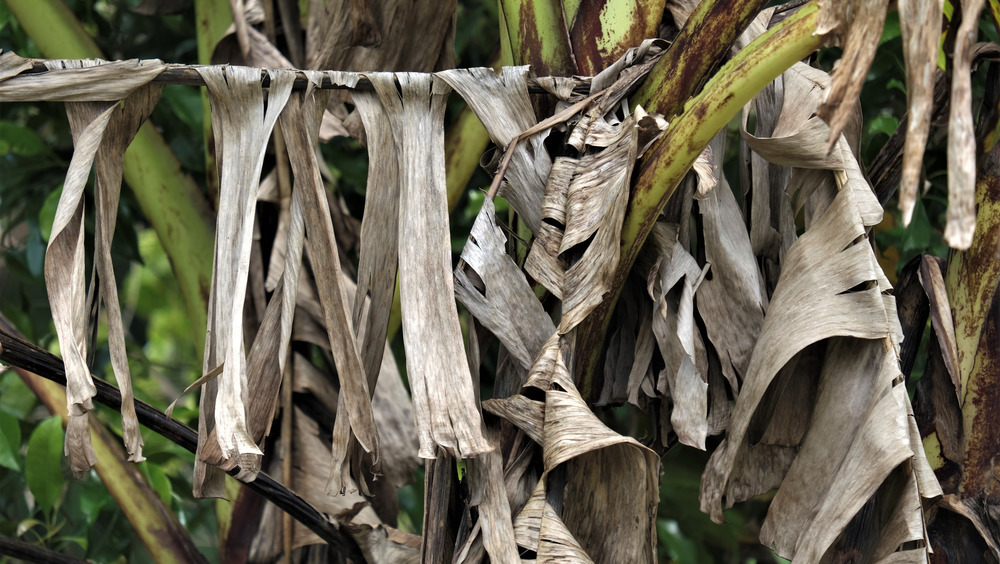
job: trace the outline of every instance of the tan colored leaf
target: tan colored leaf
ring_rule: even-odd
[[[722,171],[721,160],[722,146],[713,142],[713,155],[720,155],[712,172],[721,185],[697,200],[703,224],[702,232],[705,248],[705,259],[709,266],[711,275],[703,280],[698,288],[696,305],[706,328],[706,333],[720,359],[722,371],[735,395],[746,372],[764,317],[764,301],[761,294],[762,284],[750,240],[737,203]]]
[[[0,82],[33,68],[32,62],[28,59],[23,58],[11,51],[4,52],[0,51]]]
[[[500,75],[487,68],[457,69],[436,73],[464,98],[482,122],[495,144],[505,148],[519,135],[537,124],[528,93],[526,80],[529,67],[505,67]],[[499,194],[507,199],[533,233],[537,233],[541,223],[542,197],[552,163],[544,144],[550,130],[545,130],[515,145],[513,155]]]
[[[489,451],[491,447],[482,434],[482,420],[478,410],[472,377],[467,364],[454,296],[451,266],[444,170],[444,143],[443,120],[448,84],[429,75],[399,73],[369,75],[392,124],[401,165],[401,209],[399,233],[399,261],[403,335],[407,353],[407,370],[413,397],[421,458],[434,458],[434,445],[439,445],[456,457],[467,458]]]
[[[511,354],[526,368],[530,367],[555,327],[515,262],[505,253],[506,237],[497,225],[492,199],[487,197],[470,233],[469,239],[460,257],[471,270],[467,272],[461,269],[455,270],[456,296],[483,325],[496,335]]]
[[[956,399],[962,404],[962,392],[963,388],[960,378],[958,353],[953,314],[949,302],[944,278],[937,260],[929,259],[922,259],[918,273],[918,278],[929,302],[931,323],[939,346],[943,363],[949,376]]]
[[[102,104],[101,112],[88,123],[74,129],[75,149],[56,211],[45,259],[45,278],[54,323],[66,372],[69,421],[66,437],[66,451],[75,474],[80,475],[93,464],[94,455],[91,448],[87,414],[93,408],[92,399],[96,392],[86,361],[87,333],[85,306],[84,206],[83,193],[92,164],[109,121],[115,109],[113,104]]]
[[[100,282],[100,291],[107,315],[108,337],[112,367],[122,395],[122,432],[130,462],[143,462],[142,449],[143,443],[136,414],[128,360],[125,344],[125,330],[120,309],[111,254],[111,248],[117,216],[125,151],[142,124],[150,115],[160,96],[161,87],[148,85],[139,89],[123,101],[110,120],[96,163],[96,229],[95,262]],[[73,112],[74,104],[69,104],[68,111]]]
[[[576,168],[576,160],[569,157],[557,157],[551,167],[542,200],[541,217],[550,220],[542,222],[524,265],[525,271],[558,298],[563,299],[567,264],[565,259],[559,256],[566,219],[565,211],[568,187]]]
[[[503,458],[499,449],[499,433],[495,431],[489,433],[489,440],[495,449],[468,461],[470,488],[475,492],[480,491],[479,497],[474,494],[468,505],[478,507],[479,517],[476,526],[480,531],[482,542],[491,562],[518,564],[520,560],[514,534],[512,514],[504,484]]]
[[[198,69],[208,86],[220,165],[220,199],[208,333],[213,336],[206,341],[205,361],[206,371],[224,361],[225,365],[221,375],[205,387],[209,396],[215,395],[214,424],[199,425],[199,461],[205,453],[205,441],[213,429],[224,459],[236,461],[246,477],[252,479],[259,468],[262,454],[249,432],[247,421],[247,361],[244,350],[242,321],[257,190],[267,142],[273,127],[290,94],[295,73],[272,71],[266,114],[259,70],[245,67],[203,67]],[[199,419],[207,417],[203,407]]]
[[[817,112],[830,126],[830,135],[827,148],[832,149],[857,105],[862,87],[879,43],[887,11],[889,0],[820,0],[820,19],[816,33],[825,36],[828,43],[840,46],[843,51],[833,70],[831,86]]]
[[[132,60],[110,62],[98,60],[46,60],[47,72],[15,75],[0,81],[0,101],[6,102],[21,101],[47,101],[116,102],[123,99],[139,87],[148,83],[155,78],[166,68],[160,60]]]
[[[575,332],[566,335],[552,334],[533,367],[527,385],[545,393],[544,412],[536,408],[538,403],[519,396],[485,402],[484,408],[496,414],[513,414],[512,420],[541,442],[544,471],[531,496],[514,520],[514,532],[517,545],[538,553],[538,560],[548,562],[566,558],[577,561],[614,562],[654,562],[655,535],[653,518],[658,497],[658,457],[631,438],[619,435],[600,422],[580,396],[566,367],[565,359],[572,355]],[[566,479],[551,480],[550,476],[558,467]],[[624,481],[617,478],[623,472],[636,477],[636,481]],[[517,405],[534,406],[526,410],[519,409]],[[558,511],[549,503],[550,499],[560,507]]]
[[[369,159],[364,218],[361,228],[361,247],[358,266],[358,297],[354,301],[353,318],[356,331],[365,335],[361,350],[367,375],[376,374],[382,355],[395,286],[399,243],[398,239],[400,186],[400,162],[396,150],[392,126],[376,92],[354,91],[352,98],[365,127]],[[366,297],[370,299],[366,317],[362,315]],[[369,379],[369,387],[375,383]]]
[[[362,2],[355,0],[311,0],[309,7],[306,48],[308,68],[360,71],[374,70],[428,72],[454,67],[454,42],[456,1],[417,3],[401,0],[390,0],[378,3]],[[385,40],[377,43],[378,36]]]
[[[897,475],[891,472],[904,461],[915,460],[914,466],[922,467],[923,450],[913,451],[907,396],[899,375],[897,344],[901,338],[893,299],[885,294],[889,287],[864,236],[866,228],[881,220],[881,210],[843,136],[836,147],[844,169],[836,172],[839,191],[831,205],[789,250],[734,410],[727,438],[711,458],[702,484],[702,508],[719,521],[722,507],[774,487],[774,473],[768,478],[747,476],[747,465],[756,455],[748,431],[777,373],[808,345],[834,337],[828,341],[810,428],[786,473],[777,476],[781,483],[762,531],[762,541],[783,556],[809,562],[821,560],[864,504]],[[887,498],[897,512],[920,511],[920,502],[904,498],[919,491],[906,489]],[[912,527],[904,527],[906,541],[923,539],[923,532]],[[899,514],[894,522],[912,523],[912,515]]]
[[[352,434],[362,448],[372,455],[372,467],[378,473],[378,435],[371,404],[371,397],[378,374],[366,376],[349,310],[351,304],[340,267],[339,253],[328,204],[316,154],[314,150],[317,141],[295,116],[303,112],[294,99],[290,105],[289,121],[282,121],[282,132],[290,148],[299,147],[291,161],[296,183],[295,190],[301,193],[308,243],[309,255],[330,348],[336,364],[341,388],[340,401],[344,408],[338,410],[334,427],[336,436],[334,452],[338,454],[333,463],[334,473],[340,477],[347,454],[349,438]],[[344,486],[344,482],[330,484],[338,492]],[[309,123],[314,123],[319,119],[317,114]],[[315,114],[319,113],[317,107],[311,110]]]
[[[973,118],[971,84],[971,68],[972,48],[975,43],[978,30],[979,15],[986,0],[961,0],[962,19],[955,37],[948,131],[948,205],[944,237],[950,247],[961,250],[968,249],[971,245],[976,223],[975,194],[976,170],[976,144]]]
[[[900,26],[904,47],[903,51],[906,68],[907,114],[907,130],[903,158],[903,168],[899,188],[899,205],[904,226],[909,224],[918,190],[924,151],[929,133],[931,119],[933,112],[934,78],[943,5],[943,0],[900,0],[898,7]]]
[[[704,450],[708,427],[708,387],[704,346],[696,348],[696,341],[700,341],[700,333],[695,329],[693,296],[702,274],[696,261],[673,236],[674,246],[667,249],[650,275],[647,289],[654,303],[652,329],[665,365],[658,378],[657,388],[662,394],[671,396],[673,402],[670,418],[671,425],[681,443]]]
[[[563,292],[563,313],[559,326],[560,332],[565,333],[579,324],[604,298],[610,287],[620,256],[619,243],[622,223],[627,205],[630,177],[638,153],[638,129],[635,124],[638,114],[634,114],[602,140],[603,150],[582,156],[576,163],[576,168],[567,188],[565,229],[558,252],[563,256],[571,249],[580,256],[566,271]]]
[[[83,194],[92,164],[97,160],[97,196],[98,202],[95,265],[100,275],[108,317],[112,363],[123,394],[123,433],[132,461],[143,461],[141,450],[142,442],[135,413],[124,343],[124,336],[110,256],[110,246],[114,227],[124,151],[156,102],[159,90],[144,88],[134,96],[129,93],[141,86],[139,82],[125,93],[126,101],[119,104],[103,102],[76,102],[66,106],[76,147],[57,207],[45,260],[45,278],[61,352],[66,366],[69,421],[65,449],[75,476],[80,477],[95,462],[86,415],[92,408],[92,398],[96,392],[85,358],[88,332],[85,300],[84,209]],[[98,61],[60,62],[60,65],[81,71],[103,65]],[[156,74],[143,74],[142,78],[148,82]]]
[[[336,496],[326,495],[325,488],[330,469],[329,447],[322,438],[323,432],[310,415],[295,407],[292,453],[293,460],[291,477],[283,474],[281,461],[276,458],[272,460],[268,473],[297,492],[316,509],[330,515],[337,515],[349,511],[358,504],[364,505],[349,519],[355,526],[365,524],[377,526],[381,523],[375,512],[354,487],[354,493]],[[274,504],[266,504],[261,517],[261,523],[251,545],[251,554],[255,556],[254,561],[267,561],[279,556],[281,549],[281,523],[283,512]],[[300,523],[294,522],[293,527],[293,548],[323,542],[317,535]],[[294,363],[309,362],[299,356]]]

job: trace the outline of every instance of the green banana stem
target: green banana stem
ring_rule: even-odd
[[[578,335],[578,347],[582,336],[590,346],[584,348],[588,356],[583,367],[580,388],[585,397],[591,397],[597,365],[601,355],[601,343],[609,325],[611,316],[627,277],[659,214],[698,156],[713,138],[754,95],[796,62],[804,58],[821,46],[821,38],[815,34],[818,21],[818,9],[815,2],[811,2],[755,40],[721,68],[698,95],[689,101],[682,112],[669,126],[664,136],[653,147],[642,165],[624,223],[621,238],[621,258],[610,295],[590,316],[595,322],[589,333]]]

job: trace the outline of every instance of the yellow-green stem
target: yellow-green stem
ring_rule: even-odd
[[[578,336],[587,339],[587,358],[581,374],[580,390],[588,398],[594,390],[594,377],[601,353],[600,343],[609,325],[611,316],[627,277],[660,212],[698,156],[711,140],[753,96],[785,70],[820,47],[821,39],[814,34],[817,24],[818,7],[813,1],[755,40],[720,69],[700,93],[685,106],[684,110],[669,126],[663,138],[654,145],[642,166],[624,222],[621,239],[621,258],[611,294],[591,316],[595,321],[587,334]]]

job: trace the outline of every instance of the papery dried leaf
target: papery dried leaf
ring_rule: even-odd
[[[32,62],[28,59],[23,58],[11,51],[4,52],[0,51],[0,82],[33,68]]]
[[[92,399],[96,392],[86,361],[87,323],[85,304],[84,207],[82,197],[89,173],[106,128],[115,109],[114,104],[103,104],[102,110],[97,116],[90,115],[91,121],[75,128],[75,149],[58,203],[45,258],[45,279],[55,327],[66,372],[66,395],[71,426],[67,428],[65,449],[75,473],[88,469],[92,461],[89,430],[86,423],[86,414],[93,409]],[[74,418],[84,422],[73,424]]]
[[[399,241],[399,261],[403,335],[407,350],[407,368],[416,415],[421,457],[434,458],[434,445],[439,445],[456,457],[470,457],[491,450],[483,435],[471,374],[467,365],[455,302],[451,268],[444,169],[444,143],[443,120],[448,84],[429,75],[398,73],[370,76],[397,135],[396,144],[401,160],[401,192],[400,209],[407,211],[400,216]]]
[[[515,262],[505,253],[506,237],[497,224],[492,199],[487,196],[472,228],[469,238],[460,258],[473,270],[470,274],[461,269],[455,270],[456,295],[475,317],[497,337],[524,368],[529,368],[555,327]]]
[[[537,553],[539,561],[555,561],[563,557],[576,561],[617,562],[653,562],[655,539],[653,524],[657,500],[658,462],[656,455],[630,438],[619,435],[600,422],[580,396],[564,361],[572,352],[575,331],[567,335],[553,334],[535,363],[526,387],[537,388],[545,393],[544,416],[537,408],[519,409],[517,405],[532,406],[539,404],[518,396],[485,402],[484,408],[498,414],[510,414],[514,423],[523,426],[541,444],[544,471],[531,497],[520,511],[514,522],[515,539],[519,546]],[[641,476],[639,484],[614,479],[622,472]],[[558,467],[560,479],[550,478]],[[560,508],[557,512],[549,501],[557,503]]]
[[[652,327],[652,311],[643,316],[635,338],[635,346],[633,356],[633,364],[630,370],[627,383],[627,396],[630,404],[639,405],[638,393],[640,389],[651,381],[651,362],[656,342]]]
[[[469,477],[471,488],[482,489],[482,499],[471,499],[469,505],[477,507],[479,514],[477,525],[480,529],[483,544],[491,562],[518,564],[520,560],[513,530],[511,510],[504,486],[503,458],[499,450],[499,433],[494,431],[490,435],[490,441],[494,446],[494,450],[469,461]]]
[[[943,362],[951,381],[956,398],[962,403],[962,392],[963,388],[959,366],[958,353],[953,314],[949,302],[944,278],[940,270],[940,266],[936,260],[921,260],[918,278],[929,302],[931,323],[938,342]]]
[[[266,114],[259,70],[245,67],[203,67],[198,69],[208,87],[213,110],[212,115],[220,163],[220,198],[209,327],[213,339],[207,340],[205,355],[206,370],[224,361],[225,366],[217,381],[213,427],[223,458],[239,464],[246,477],[252,478],[259,467],[262,454],[249,432],[247,424],[247,380],[242,321],[257,190],[267,142],[273,127],[290,94],[295,73],[272,71]],[[199,460],[204,453],[207,434],[199,434]]]
[[[365,127],[370,166],[367,182],[364,219],[361,229],[361,250],[359,255],[358,274],[359,298],[355,299],[353,314],[355,328],[359,333],[364,326],[365,338],[361,348],[367,374],[374,374],[382,355],[395,286],[398,257],[399,199],[399,162],[395,147],[391,123],[375,92],[355,91],[352,97]],[[371,298],[367,316],[362,317],[365,296]]]
[[[567,266],[565,259],[559,256],[566,219],[565,210],[568,187],[576,168],[576,160],[569,157],[559,157],[553,162],[542,199],[542,218],[550,220],[542,222],[524,265],[525,271],[561,300],[564,296],[563,291]]]
[[[90,439],[90,416],[86,413],[77,415],[70,413],[68,417],[64,447],[64,454],[69,461],[71,470],[76,479],[82,479],[85,475],[98,461]]]
[[[487,68],[457,69],[440,72],[436,75],[443,79],[463,97],[479,118],[495,143],[501,147],[507,147],[517,136],[537,123],[527,89],[528,66],[516,67],[505,67],[500,75]],[[538,233],[541,221],[542,197],[552,163],[544,144],[550,131],[546,130],[520,142],[513,148],[513,155],[499,194],[507,199],[533,233]]]
[[[985,0],[961,0],[962,19],[955,37],[948,129],[948,205],[944,237],[950,247],[961,250],[968,249],[971,245],[976,223],[975,194],[976,172],[976,143],[972,110],[971,73],[971,49],[977,36],[979,17]]]
[[[45,277],[55,325],[66,367],[68,412],[70,417],[65,448],[75,475],[79,477],[95,462],[86,415],[92,408],[92,397],[97,393],[85,360],[88,334],[84,283],[84,211],[83,194],[92,164],[97,159],[97,196],[98,202],[95,265],[100,274],[105,303],[108,310],[109,338],[113,366],[122,391],[123,434],[132,461],[142,461],[142,441],[135,412],[114,275],[110,259],[110,246],[114,228],[124,151],[158,99],[159,89],[143,88],[134,96],[129,93],[144,84],[130,81],[125,103],[79,102],[66,106],[76,147],[57,207],[45,260]],[[59,62],[59,66],[83,71],[103,64],[99,61]],[[161,69],[154,73],[136,73],[148,83]]]
[[[576,169],[567,189],[565,230],[560,245],[560,255],[581,244],[583,255],[566,269],[563,291],[563,314],[559,327],[560,333],[565,333],[578,325],[604,298],[610,287],[620,256],[619,242],[628,198],[629,184],[638,149],[637,114],[633,114],[603,140],[606,148],[598,152],[585,155],[576,162]],[[574,254],[581,249],[573,249]]]
[[[111,62],[98,59],[94,60],[46,60],[47,72],[14,75],[0,81],[0,102],[25,101],[37,102],[44,101],[116,102],[123,99],[139,87],[148,83],[164,71],[165,66],[160,60],[141,60],[135,59]]]
[[[362,508],[354,513],[349,521],[354,526],[364,525],[377,526],[381,523],[378,516],[358,492],[337,496],[326,495],[325,488],[330,470],[329,446],[322,437],[324,433],[315,420],[306,412],[299,408],[295,408],[292,452],[293,460],[291,476],[283,476],[281,459],[274,458],[268,470],[269,474],[297,492],[311,505],[321,512],[331,515],[338,515],[350,510],[359,504],[364,504]],[[281,554],[281,524],[283,512],[274,504],[266,504],[261,516],[261,522],[251,545],[252,561],[269,561]],[[296,521],[293,525],[293,548],[314,544],[322,544],[322,540],[307,527]],[[294,363],[309,363],[305,358],[298,357]]]
[[[834,339],[829,346],[809,433],[776,495],[761,533],[762,542],[775,547],[785,557],[817,562],[850,519],[872,495],[892,469],[914,454],[910,450],[905,408],[898,396],[901,386],[889,393],[894,375],[892,354],[886,356],[885,343],[875,340]]]
[[[97,156],[96,170],[97,180],[95,195],[97,201],[96,212],[96,231],[95,262],[100,282],[101,298],[106,307],[110,356],[114,372],[121,394],[122,434],[131,462],[141,462],[146,459],[141,455],[143,442],[136,413],[125,341],[125,330],[118,301],[117,287],[112,261],[111,248],[115,227],[119,201],[125,151],[142,124],[150,115],[160,96],[161,87],[148,85],[139,89],[123,101],[112,117],[102,143],[102,150]],[[73,112],[74,104],[69,104],[68,111]]]
[[[832,149],[857,105],[868,71],[878,46],[886,16],[889,0],[819,0],[820,12],[817,34],[827,36],[827,42],[842,47],[843,51],[833,70],[831,86],[817,112],[830,126],[830,135],[827,148]]]
[[[419,564],[421,560],[420,544],[421,540],[420,536],[410,534],[382,525],[375,526],[363,525],[359,526],[348,524],[345,528],[358,544],[366,558],[369,562],[382,563]]]
[[[329,344],[337,367],[341,388],[340,402],[345,409],[339,409],[335,426],[334,460],[332,464],[335,475],[341,476],[348,451],[348,444],[351,433],[365,451],[372,454],[372,468],[378,473],[378,435],[371,404],[371,395],[378,374],[366,376],[349,310],[351,304],[341,270],[338,248],[319,167],[319,163],[314,148],[317,141],[292,118],[282,122],[282,131],[290,147],[302,147],[291,162],[296,181],[296,191],[301,192],[308,242],[309,255]],[[334,490],[339,491],[345,486],[343,480],[329,484]],[[291,105],[292,116],[299,111],[294,100]]]
[[[738,205],[717,161],[714,174],[722,184],[697,201],[703,224],[702,231],[705,248],[705,259],[710,268],[711,276],[704,279],[699,286],[696,304],[706,328],[706,334],[718,354],[722,370],[733,393],[737,393],[750,361],[751,354],[764,319],[764,302],[761,295],[762,283],[748,234],[744,226]],[[722,147],[720,142],[712,155],[721,155]]]
[[[930,128],[931,118],[933,113],[934,81],[943,4],[942,0],[900,0],[898,7],[900,27],[903,43],[903,51],[906,68],[907,116],[907,130],[903,158],[903,168],[899,188],[899,206],[904,226],[908,225],[911,219],[921,174],[923,157]]]
[[[455,0],[422,3],[394,0],[376,4],[359,2],[355,0],[336,0],[328,2],[311,2],[308,22],[306,51],[309,67],[323,69],[408,71],[427,72],[454,67]],[[376,37],[393,38],[373,45]]]
[[[654,303],[652,328],[665,364],[658,378],[657,389],[664,394],[669,394],[673,401],[670,420],[680,442],[704,450],[708,427],[708,385],[706,372],[697,368],[696,364],[707,365],[707,360],[697,360],[696,340],[701,337],[695,326],[693,301],[695,289],[701,278],[701,272],[695,260],[676,239],[673,248],[668,250],[650,275],[648,290]],[[672,289],[679,285],[678,291]]]
[[[890,477],[890,472],[905,461],[922,459],[924,451],[912,451],[905,387],[900,383],[896,342],[901,338],[893,299],[883,293],[890,288],[864,236],[865,228],[881,220],[881,209],[867,184],[843,136],[836,147],[844,170],[837,173],[840,190],[831,206],[789,250],[737,403],[733,411],[728,437],[711,458],[701,487],[702,508],[719,521],[722,505],[765,491],[776,484],[757,481],[732,482],[737,463],[745,466],[753,451],[746,432],[778,370],[808,345],[832,337],[854,337],[829,341],[820,386],[809,430],[777,493],[761,536],[764,543],[775,547],[779,554],[807,561],[819,561],[859,510]],[[901,510],[920,506],[909,502],[897,506]],[[920,540],[923,536],[907,535],[906,540]]]

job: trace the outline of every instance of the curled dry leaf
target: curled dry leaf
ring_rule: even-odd
[[[867,184],[843,136],[836,147],[844,170],[836,172],[840,189],[829,208],[789,250],[732,416],[728,437],[710,459],[702,484],[702,508],[719,521],[722,507],[758,494],[781,483],[762,531],[762,540],[783,556],[811,562],[822,558],[868,500],[900,475],[892,471],[907,460],[918,466],[925,463],[922,450],[911,450],[908,401],[899,376],[897,347],[900,337],[893,298],[885,294],[890,288],[864,235],[867,227],[881,220],[881,209]],[[838,336],[827,344],[812,421],[796,456],[777,471],[755,475],[755,448],[747,432],[777,373],[808,345]],[[920,510],[919,498],[907,501],[905,497],[917,492],[905,489],[885,500],[895,512]],[[904,540],[923,540],[923,532],[909,528]],[[912,515],[894,514],[892,518],[912,523]],[[935,491],[920,491],[919,496],[932,497]],[[888,532],[876,530],[873,535],[880,538]]]
[[[455,270],[456,296],[483,325],[496,335],[511,354],[525,369],[529,368],[555,327],[515,262],[505,253],[506,237],[497,225],[492,199],[487,197],[470,233],[469,238],[461,257],[470,270],[460,269]]]
[[[906,68],[907,114],[907,129],[904,149],[902,175],[899,186],[899,206],[904,227],[910,223],[917,194],[923,156],[930,129],[933,105],[936,63],[943,4],[942,0],[902,0],[898,3],[900,26],[904,48],[903,52]]]
[[[55,327],[66,366],[69,421],[67,428],[65,449],[75,476],[79,477],[97,461],[91,446],[87,415],[92,408],[92,398],[96,392],[86,361],[88,327],[86,309],[83,195],[92,164],[97,161],[97,206],[95,266],[100,275],[101,291],[107,310],[112,364],[122,392],[123,433],[130,461],[142,462],[142,441],[136,416],[124,340],[124,333],[110,253],[120,188],[124,153],[139,127],[151,112],[159,96],[159,88],[142,86],[162,70],[162,65],[150,65],[151,72],[137,73],[144,82],[124,80],[130,73],[121,65],[114,66],[104,77],[121,78],[131,86],[120,103],[96,102],[70,102],[67,108],[76,147],[57,207],[45,260],[45,276]],[[106,66],[102,61],[57,61],[53,67],[82,70]],[[9,84],[16,81],[16,77],[0,83]],[[46,80],[43,89],[53,87]]]
[[[492,140],[500,147],[506,147],[519,135],[537,124],[528,93],[526,80],[529,67],[505,67],[499,75],[491,69],[481,68],[447,70],[436,74],[461,95],[483,123]],[[552,163],[544,144],[550,130],[546,130],[532,136],[516,145],[499,194],[505,198],[533,232],[538,233],[541,223],[542,197]]]
[[[376,374],[384,345],[395,285],[398,260],[398,243],[400,183],[400,164],[389,117],[376,92],[355,91],[352,97],[365,128],[369,161],[364,218],[361,228],[361,247],[358,266],[358,295],[354,303],[353,315],[355,330],[365,335],[361,350],[367,374]],[[367,296],[368,300],[367,315],[362,316]]]
[[[971,68],[972,51],[978,30],[979,15],[986,0],[961,0],[962,19],[955,37],[948,131],[948,205],[944,237],[950,247],[961,250],[968,249],[971,245],[976,223],[975,194],[976,172],[976,142],[974,131],[971,84]]]
[[[24,72],[32,69],[33,65],[30,60],[20,57],[15,53],[10,51],[4,52],[0,51],[0,82]]]
[[[97,59],[93,60],[50,60],[45,62],[49,72],[11,75],[0,82],[0,101],[8,102],[21,101],[46,101],[117,102],[125,98],[139,87],[148,83],[164,71],[165,66],[160,60],[132,60],[110,62]],[[11,61],[5,73],[13,73],[19,69],[28,70],[19,62]]]
[[[544,392],[545,402],[528,402],[537,407],[523,411],[524,395],[484,401],[484,409],[500,416],[516,414],[510,421],[541,444],[544,471],[534,488],[534,492],[514,519],[514,534],[518,546],[537,553],[539,561],[553,561],[564,558],[587,562],[653,562],[655,543],[654,519],[658,493],[659,459],[654,453],[633,439],[618,434],[605,426],[593,413],[576,390],[564,360],[572,355],[574,332],[563,336],[556,332],[550,338],[533,366],[526,386]],[[635,481],[620,480],[621,472],[636,477]]]
[[[122,433],[131,462],[140,462],[145,460],[141,453],[143,443],[136,414],[128,360],[125,344],[125,331],[119,304],[111,253],[111,248],[115,227],[120,194],[124,153],[142,124],[152,112],[160,96],[161,86],[145,85],[124,100],[113,114],[102,143],[102,150],[97,154],[96,213],[96,228],[95,263],[100,283],[100,293],[107,312],[108,338],[112,367],[122,395]],[[67,106],[71,114],[76,103]]]
[[[878,46],[885,20],[889,0],[820,0],[820,19],[816,33],[825,36],[828,43],[840,46],[844,51],[834,67],[831,86],[817,112],[830,126],[830,134],[827,146],[828,151],[832,149],[857,106],[861,90]],[[981,6],[983,0],[974,0]]]
[[[657,380],[657,391],[672,398],[670,422],[680,442],[704,450],[708,427],[708,393],[706,352],[694,319],[694,294],[702,273],[696,261],[674,237],[665,237],[674,241],[673,246],[666,248],[657,265],[650,274],[648,290],[653,302],[652,330],[665,364]]]
[[[369,74],[392,125],[400,168],[400,209],[407,211],[399,216],[399,268],[403,335],[407,353],[407,372],[411,385],[421,457],[433,459],[436,444],[458,458],[471,457],[492,450],[482,433],[482,420],[478,410],[472,377],[467,364],[454,296],[444,166],[444,141],[443,120],[448,84],[432,76],[413,73]]]
[[[289,97],[294,76],[291,71],[272,71],[266,113],[259,70],[245,67],[203,67],[198,70],[206,82],[212,104],[212,117],[220,163],[220,200],[208,328],[204,358],[206,371],[224,362],[225,366],[217,379],[208,383],[205,390],[215,405],[212,413],[200,412],[200,420],[211,414],[214,422],[199,423],[199,461],[206,459],[205,442],[213,429],[224,460],[239,464],[245,477],[252,479],[260,466],[261,452],[249,431],[247,405],[247,361],[244,350],[242,321],[257,190],[267,141],[278,116]],[[220,484],[214,483],[207,487],[208,495],[218,493]]]
[[[716,161],[712,174],[721,185],[696,201],[702,218],[702,235],[705,247],[705,259],[712,275],[704,279],[698,287],[696,306],[706,327],[706,335],[718,354],[722,370],[734,395],[738,393],[741,381],[745,377],[752,351],[763,323],[764,303],[762,296],[762,284],[749,237],[744,225],[739,207],[722,171],[721,161]],[[713,144],[713,157],[721,155],[723,138],[719,137]]]

